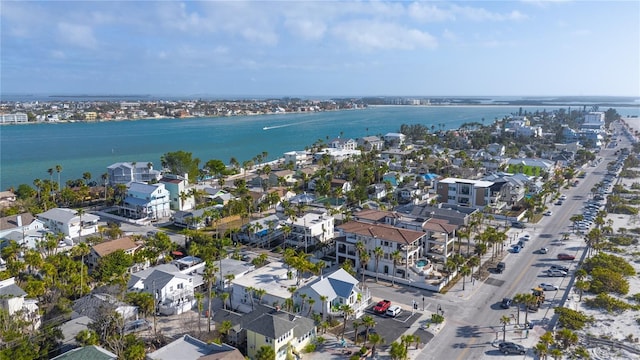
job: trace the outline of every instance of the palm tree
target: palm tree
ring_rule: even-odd
[[[229,300],[230,294],[227,292],[223,292],[219,295],[222,300],[223,304],[223,309],[226,310],[226,302],[228,298]]]
[[[395,251],[391,253],[391,257],[393,262],[393,267],[392,282],[392,286],[396,285],[395,284],[395,277],[397,264],[399,263],[402,258],[402,255],[400,251],[399,250],[395,250]]]
[[[339,309],[342,311],[343,315],[343,319],[344,323],[343,324],[342,334],[341,336],[343,340],[346,329],[347,321],[348,319],[354,312],[350,305],[346,304],[342,304]]]
[[[325,321],[327,306],[328,296],[322,295],[320,295],[320,299],[322,304],[322,319],[323,323]]]
[[[507,325],[511,322],[511,318],[509,316],[503,315],[500,319],[500,324],[502,325],[503,329],[503,342],[506,341],[506,325]]]
[[[379,268],[379,263],[380,259],[384,256],[384,250],[380,247],[379,246],[375,248],[373,252],[375,258],[376,268],[376,282],[378,282]]]
[[[360,261],[362,277],[362,281],[363,287],[365,284],[365,269],[367,265],[370,260],[370,255],[365,251],[366,252],[362,252],[360,256]]]
[[[365,343],[369,340],[368,339],[369,330],[375,327],[376,323],[374,319],[370,316],[366,315],[362,317],[362,322],[365,327],[365,337],[364,341]]]
[[[463,278],[463,292],[465,289],[466,277],[471,274],[471,270],[468,265],[464,265],[459,269],[459,273]]]
[[[517,313],[517,324],[520,324],[520,305],[524,304],[525,302],[525,296],[528,294],[519,293],[515,295],[514,296],[512,300],[515,305],[516,303]],[[527,311],[526,308],[525,311]]]
[[[203,304],[203,294],[200,292],[195,292],[194,295],[197,302],[198,312],[198,331],[200,335],[202,333],[201,328],[201,320]]]
[[[60,179],[60,174],[62,171],[62,166],[60,165],[55,165],[55,169],[57,173],[58,179],[58,190],[59,192],[61,188]]]
[[[375,354],[377,345],[381,345],[384,344],[384,340],[380,335],[376,333],[373,333],[369,335],[369,342],[372,348],[371,355],[371,356],[374,360],[376,358]]]
[[[358,328],[364,323],[361,321],[356,319],[352,322],[352,326],[354,330],[355,335],[354,336],[354,343],[357,344],[358,342]],[[366,337],[366,333],[365,331],[365,335]]]

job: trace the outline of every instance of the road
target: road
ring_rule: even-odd
[[[618,147],[602,149],[598,156],[604,159],[594,167],[588,165],[582,169],[588,174],[577,186],[560,190],[567,198],[562,205],[548,205],[553,212],[553,216],[545,216],[541,221],[522,230],[510,229],[507,234],[514,245],[526,232],[531,236],[520,253],[508,253],[503,260],[506,264],[506,271],[501,274],[492,274],[486,281],[472,285],[468,281],[464,292],[458,284],[458,290],[443,294],[435,294],[411,288],[399,288],[380,283],[370,283],[369,286],[376,297],[385,298],[409,308],[415,300],[422,311],[424,295],[424,306],[426,311],[435,312],[439,305],[445,311],[446,325],[417,358],[422,359],[475,359],[488,358],[495,359],[503,356],[494,345],[497,339],[502,340],[502,327],[499,322],[502,315],[517,317],[517,310],[514,306],[506,311],[499,306],[502,297],[511,297],[519,293],[530,293],[532,288],[543,282],[558,285],[559,291],[546,291],[546,300],[538,312],[530,312],[527,317],[537,325],[527,335],[514,331],[513,326],[507,326],[507,341],[514,341],[528,348],[528,357],[533,354],[531,348],[552,323],[553,307],[560,306],[568,296],[572,274],[585,249],[585,244],[580,234],[573,234],[570,219],[574,214],[581,214],[585,201],[589,199],[591,190],[607,174],[607,163],[617,160],[615,151],[629,144],[626,138]],[[543,273],[552,263],[570,267],[570,277],[548,277]],[[557,254],[562,252],[574,255],[578,260],[570,261],[557,260]],[[537,254],[533,252],[542,247],[550,248],[548,254]],[[564,232],[572,234],[567,242],[560,241]],[[520,311],[520,323],[524,323],[524,311]],[[511,247],[507,244],[504,251]]]

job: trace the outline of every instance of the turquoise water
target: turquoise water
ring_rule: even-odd
[[[200,159],[202,164],[211,159],[219,159],[228,164],[231,157],[235,157],[240,163],[266,151],[270,160],[282,157],[284,152],[303,149],[319,139],[325,140],[341,136],[355,138],[398,131],[401,124],[422,124],[430,128],[434,124],[436,131],[442,123],[446,129],[458,128],[462,124],[468,122],[481,122],[484,117],[487,124],[498,118],[517,112],[520,107],[498,106],[486,107],[373,107],[366,109],[316,113],[231,117],[217,118],[167,119],[88,123],[68,123],[0,126],[0,190],[24,183],[31,184],[35,178],[46,179],[50,177],[46,170],[58,164],[62,166],[61,181],[80,178],[84,172],[90,172],[94,179],[99,179],[110,164],[122,161],[151,162],[160,168],[160,156],[167,152],[181,150],[191,152]],[[619,108],[621,114],[638,115],[638,108]],[[528,111],[543,110],[549,111],[560,107],[521,107]],[[57,181],[57,173],[52,176]]]

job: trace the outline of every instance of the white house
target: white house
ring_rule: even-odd
[[[363,314],[369,303],[371,295],[368,289],[363,290],[359,285],[359,281],[343,269],[339,269],[329,275],[318,278],[297,290],[295,298],[296,304],[301,304],[303,298],[302,294],[306,294],[305,306],[312,306],[311,311],[319,314],[337,316],[341,314],[339,307],[342,305],[349,305],[354,311],[355,317],[358,318]],[[309,305],[309,299],[314,299],[313,305]],[[327,297],[325,303],[320,299],[323,297]],[[309,311],[302,308],[302,312]]]
[[[132,290],[136,290],[150,294],[154,294],[157,302],[157,311],[162,314],[167,315],[174,315],[181,314],[192,309],[195,303],[194,290],[194,276],[184,274],[179,271],[169,271],[166,269],[160,269],[154,268],[145,278],[134,283]],[[132,280],[137,279],[132,276]]]
[[[7,311],[10,317],[16,315],[22,317],[23,320],[31,322],[35,329],[39,327],[41,322],[36,300],[25,299],[27,293],[15,283],[15,278],[13,277],[0,281],[0,309]]]
[[[43,222],[46,228],[55,233],[62,233],[66,236],[73,238],[83,236],[91,235],[97,232],[99,217],[92,214],[79,214],[77,210],[62,208],[54,208],[37,215],[37,219]]]
[[[306,151],[290,151],[284,153],[284,163],[287,164],[292,163],[295,169],[301,168],[312,163],[313,158],[312,158],[311,154]]]
[[[162,218],[167,218],[171,216],[171,212],[170,208],[171,198],[169,191],[165,188],[164,184],[149,184],[134,182],[129,185],[126,197],[120,207],[122,213],[126,216],[135,219],[145,219],[156,220]]]
[[[316,213],[310,212],[303,215],[303,216],[292,219],[290,223],[291,227],[291,232],[287,238],[286,241],[288,245],[300,248],[304,248],[322,243],[326,243],[332,240],[334,236],[334,217],[329,215],[326,213]]]
[[[153,166],[151,162],[118,162],[107,167],[107,172],[109,185],[113,186],[119,184],[123,184],[127,185],[133,182],[149,182],[155,180],[160,180],[161,176],[161,172],[153,169]]]

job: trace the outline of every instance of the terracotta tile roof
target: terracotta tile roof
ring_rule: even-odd
[[[126,251],[128,250],[137,248],[139,246],[129,237],[124,237],[118,239],[104,242],[95,245],[91,248],[101,257],[103,257],[112,253],[118,250],[122,250]]]
[[[418,240],[425,235],[425,233],[416,231],[398,228],[392,226],[380,224],[363,223],[363,222],[352,221],[339,226],[337,227],[345,232],[370,237],[374,237],[385,240],[405,244],[411,244]]]

